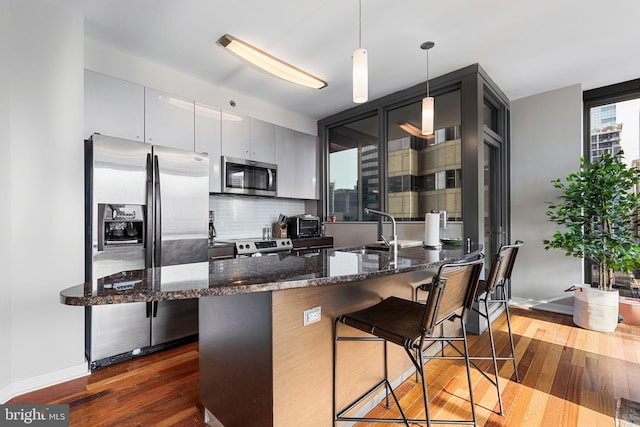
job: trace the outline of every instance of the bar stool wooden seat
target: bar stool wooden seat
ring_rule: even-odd
[[[484,260],[481,258],[473,261],[442,265],[428,286],[429,293],[425,304],[410,300],[393,297],[389,297],[370,307],[354,312],[340,315],[336,318],[334,326],[334,353],[333,374],[334,394],[333,398],[334,414],[334,425],[342,421],[355,422],[359,421],[376,422],[402,422],[409,427],[409,422],[426,423],[427,427],[434,423],[475,425],[476,421],[471,380],[470,364],[467,348],[465,318],[474,301]],[[384,378],[364,394],[342,409],[336,408],[336,368],[338,343],[342,341],[382,341],[384,356]],[[465,360],[469,393],[470,420],[441,420],[431,419],[428,394],[424,366],[425,360],[434,358]],[[389,342],[404,348],[421,379],[426,419],[407,419],[388,378],[387,365],[387,346]],[[368,418],[348,415],[363,402],[372,396],[381,388],[385,388],[387,406],[390,394],[397,406],[401,418]],[[429,343],[461,341],[464,349],[461,356],[425,355],[424,350]],[[460,322],[461,337],[458,330],[447,336],[436,336],[433,331],[444,330],[438,327],[447,320]],[[338,327],[340,323],[367,333],[370,336],[338,336]]]

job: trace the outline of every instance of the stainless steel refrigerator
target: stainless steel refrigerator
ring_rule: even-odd
[[[204,261],[208,259],[209,160],[207,155],[94,134],[85,144],[85,279],[96,287],[98,278],[122,271]],[[194,336],[198,330],[198,300],[147,302],[87,307],[85,318],[85,349],[90,368],[95,368],[157,349],[179,340]]]

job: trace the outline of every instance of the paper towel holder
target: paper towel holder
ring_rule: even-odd
[[[447,211],[445,210],[440,210],[439,212],[441,223],[441,228],[443,229],[447,229]]]

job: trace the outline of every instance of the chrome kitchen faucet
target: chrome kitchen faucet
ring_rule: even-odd
[[[381,216],[387,217],[391,220],[392,224],[392,233],[391,240],[387,240],[381,233],[381,237],[384,242],[388,247],[392,248],[395,254],[397,254],[397,247],[398,243],[397,232],[397,226],[395,218],[391,214],[384,212],[366,208],[364,208],[364,214],[375,214]]]

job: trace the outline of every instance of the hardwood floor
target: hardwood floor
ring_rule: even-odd
[[[615,332],[610,334],[589,331],[573,326],[569,316],[540,311],[511,308],[512,320],[521,384],[511,380],[513,369],[511,362],[504,362],[499,371],[506,415],[498,416],[495,388],[477,372],[473,373],[474,393],[478,426],[614,426],[615,402],[620,397],[640,401],[640,327],[620,324]],[[7,403],[70,403],[71,426],[205,426],[198,394],[198,344],[194,343],[103,368],[88,376],[16,397]],[[435,361],[427,365],[431,409],[433,418],[464,417],[469,405],[458,405],[461,399],[469,398],[465,392],[466,383],[463,365],[457,361]],[[410,378],[398,388],[402,405],[410,417],[419,418],[423,415],[421,388]],[[502,352],[508,344],[504,315],[494,322],[497,347]],[[488,354],[488,335],[468,336],[472,354]],[[381,415],[387,411],[381,406],[372,411]],[[360,427],[381,424],[359,423]]]

